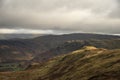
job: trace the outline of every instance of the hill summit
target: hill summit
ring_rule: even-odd
[[[96,47],[92,46],[85,46],[81,49],[88,50],[93,50],[98,49]]]

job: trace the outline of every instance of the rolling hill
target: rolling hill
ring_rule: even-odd
[[[38,37],[40,36],[43,36],[45,34],[0,34],[0,39],[4,40],[11,39],[27,39],[30,38],[28,39]]]
[[[46,62],[41,65],[33,65],[29,66],[27,70],[26,71],[14,72],[5,72],[0,73],[0,80],[35,80],[120,80],[120,63],[119,65],[120,59],[120,49],[114,49],[110,50],[102,48],[98,48],[91,46],[86,46],[78,50],[72,52],[68,54],[63,55],[56,57],[55,57],[47,62]]]
[[[81,49],[82,47],[87,46],[94,46],[98,48],[114,49],[119,49],[120,47],[119,43],[120,45],[120,40],[118,39],[104,40],[98,40],[95,39],[91,40],[76,40],[68,41],[62,44],[57,46],[58,47],[53,48],[42,53],[37,55],[37,56],[32,59],[32,62],[39,62],[40,63],[48,60],[56,56],[63,54],[69,53],[75,50]]]
[[[50,52],[53,51],[57,54],[56,52],[59,52],[57,51],[59,47],[60,54],[61,53],[65,53],[70,52],[84,46],[91,45],[98,47],[106,48],[109,49],[113,49],[120,48],[120,37],[118,36],[105,35],[93,34],[84,34],[80,33],[78,34],[74,34],[58,35],[51,35],[41,36],[36,38],[30,39],[20,39],[4,40],[0,40],[0,62],[8,62],[29,60],[33,59],[36,55],[42,54],[47,52],[48,53]],[[65,43],[69,41],[73,43]],[[67,48],[67,52],[62,49],[66,49]],[[69,50],[68,48],[69,47],[71,47]],[[75,45],[80,44],[77,46]],[[64,46],[69,46],[67,47]],[[50,54],[48,54],[46,54],[48,55]]]
[[[41,36],[36,38],[30,39],[14,39],[4,40],[0,40],[0,65],[7,65],[8,68],[10,64],[11,65],[15,64],[15,66],[18,65],[22,65],[23,68],[24,64],[28,64],[28,66],[32,63],[41,63],[47,61],[52,58],[59,55],[66,54],[67,54],[75,50],[82,48],[84,46],[94,46],[98,48],[115,49],[119,49],[120,47],[120,37],[118,36],[107,35],[93,34],[88,34],[76,33],[78,34],[74,34],[56,35],[51,35]],[[6,69],[7,71],[10,70],[10,71],[14,69],[13,68],[11,69]],[[25,67],[26,69],[26,66]]]

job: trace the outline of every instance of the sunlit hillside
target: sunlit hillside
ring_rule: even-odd
[[[74,51],[68,54],[62,55],[54,58],[47,62],[42,64],[43,65],[33,65],[29,66],[29,67],[26,71],[14,72],[4,72],[0,73],[0,80],[119,80],[120,78],[120,63],[119,65],[120,59],[120,49],[109,50],[101,48],[96,48],[92,46],[86,46],[79,50]]]

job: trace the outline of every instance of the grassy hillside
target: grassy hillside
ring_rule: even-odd
[[[0,80],[120,80],[120,60],[120,49],[109,50],[100,48],[98,48],[90,46],[85,46],[87,47],[83,47],[82,49],[71,52],[71,53],[56,57],[47,62],[40,65],[32,65],[27,69],[29,70],[17,72],[8,72],[0,73]]]
[[[33,60],[36,55],[39,56],[40,59],[37,60],[43,61],[47,59],[48,61],[48,59],[53,57],[57,55],[56,54],[58,55],[71,52],[71,51],[76,50],[81,47],[91,45],[95,46],[99,48],[103,48],[112,49],[120,48],[120,36],[105,35],[95,34],[87,34],[77,33],[79,34],[74,34],[58,35],[52,35],[42,36],[32,39],[18,39],[4,40],[0,40],[0,63],[7,62],[7,63],[14,62],[28,61]],[[74,41],[71,43],[65,43],[69,41]],[[76,45],[78,46],[73,46]],[[40,57],[43,56],[42,58]],[[79,42],[76,42],[77,41]],[[48,54],[49,53],[51,54]]]
[[[37,62],[43,62],[48,60],[56,56],[64,54],[67,54],[73,51],[80,49],[85,46],[94,46],[98,48],[114,49],[119,49],[120,47],[120,39],[116,39],[106,40],[100,40],[93,39],[89,40],[72,40],[66,41],[66,42],[62,44],[57,46],[57,47],[54,48],[44,52],[40,54],[39,54],[30,61]]]

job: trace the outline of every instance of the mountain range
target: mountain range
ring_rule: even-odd
[[[47,61],[52,56],[62,54],[73,51],[74,50],[78,49],[84,46],[88,46],[91,45],[96,47],[101,48],[113,49],[120,48],[120,36],[105,35],[95,34],[89,34],[78,33],[74,34],[58,35],[50,35],[42,36],[30,39],[14,39],[4,40],[0,40],[0,61],[1,63],[4,62],[6,63],[7,62],[29,61],[33,59],[34,58],[39,55],[41,57],[42,55],[44,59],[47,58]],[[48,56],[49,58],[46,57]],[[41,59],[43,60],[42,57]]]
[[[76,33],[74,34],[55,35],[46,35],[33,38],[27,39],[12,39],[0,40],[0,71],[7,71],[22,70],[26,69],[29,65],[34,64],[41,64],[48,61],[53,58],[57,56],[67,54],[73,51],[80,49],[85,46],[94,46],[98,48],[113,49],[120,49],[120,36],[106,35],[97,34],[79,33]],[[10,66],[12,67],[9,67]],[[5,67],[7,68],[4,68]]]

